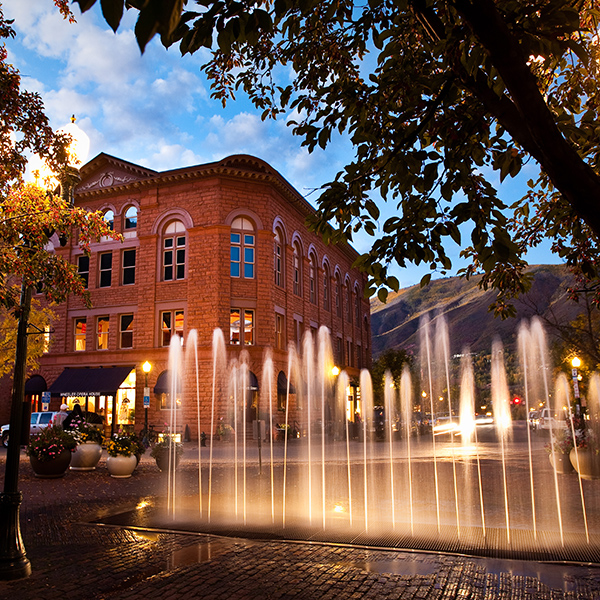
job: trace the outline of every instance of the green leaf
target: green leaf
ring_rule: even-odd
[[[428,273],[423,276],[420,281],[420,287],[422,288],[429,284],[431,280],[431,274]]]
[[[380,302],[384,304],[387,302],[388,294],[388,290],[385,288],[380,288],[378,291],[377,295]]]

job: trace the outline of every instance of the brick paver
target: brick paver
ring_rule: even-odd
[[[127,481],[109,478],[103,460],[96,471],[87,473],[71,472],[59,480],[42,480],[34,478],[26,460],[22,462],[20,483],[24,498],[21,514],[23,536],[33,572],[29,579],[0,583],[0,600],[68,600],[116,599],[131,600],[158,598],[162,600],[211,599],[261,600],[265,599],[400,600],[435,599],[511,600],[600,599],[600,568],[486,560],[437,554],[398,552],[303,543],[268,542],[218,538],[205,535],[137,532],[121,528],[94,525],[89,522],[99,516],[133,508],[141,499],[156,498],[163,493],[165,478],[149,457],[144,457],[133,477]],[[0,475],[3,471],[4,455],[0,455]],[[182,468],[194,468],[189,460]]]

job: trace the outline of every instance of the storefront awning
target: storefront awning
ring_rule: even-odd
[[[278,375],[277,382],[277,390],[278,394],[283,394],[283,395],[287,394],[287,378],[284,372],[280,371]],[[296,392],[294,386],[290,384],[289,394],[295,394]]]
[[[34,375],[28,379],[25,384],[25,394],[38,394],[47,390],[47,385],[45,379],[40,375]]]
[[[118,389],[134,367],[134,365],[128,366],[91,368],[65,368],[64,370],[50,387],[49,390],[53,395],[68,396],[102,396],[115,395]]]
[[[161,372],[156,382],[154,389],[154,393],[157,395],[166,394],[170,393],[170,379],[169,370],[164,370],[166,371]]]

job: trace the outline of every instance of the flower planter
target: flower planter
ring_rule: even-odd
[[[164,472],[168,471],[169,467],[169,448],[163,448],[155,453],[154,457],[159,470]],[[176,469],[180,461],[180,456],[174,451],[172,456],[171,461],[174,461],[174,468]]]
[[[551,464],[555,469],[557,473],[562,474],[566,474],[574,472],[574,468],[570,460],[570,455],[556,452],[549,455],[549,459]]]
[[[78,445],[72,456],[70,467],[71,470],[88,471],[95,469],[102,455],[102,445],[92,442],[85,442],[82,444]]]
[[[109,456],[107,459],[107,468],[111,476],[115,478],[127,478],[131,476],[137,464],[136,456],[133,454],[129,456],[120,455],[114,456]]]
[[[72,452],[65,448],[57,457],[50,460],[41,461],[34,456],[30,456],[30,463],[36,477],[43,478],[59,478],[63,476],[67,470],[71,461]]]
[[[600,478],[600,456],[595,454],[587,448],[572,448],[570,455],[570,461],[575,469],[578,472],[582,479],[596,479]]]

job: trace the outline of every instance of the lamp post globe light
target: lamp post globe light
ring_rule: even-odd
[[[29,427],[29,423],[24,422],[23,415],[27,413],[25,403],[25,384],[29,319],[33,289],[31,285],[23,281],[21,290],[12,391],[11,395],[10,434],[6,457],[4,484],[3,490],[0,494],[0,580],[13,580],[28,577],[31,573],[31,564],[26,554],[20,530],[19,513],[22,497],[18,484],[21,443],[25,426]],[[73,117],[68,134],[72,136],[68,149],[69,163],[65,170],[67,174],[58,178],[61,183],[61,197],[72,204],[74,187],[79,180],[79,172],[77,167],[86,157],[85,133],[76,126]],[[76,146],[73,142],[76,137],[84,141]],[[89,137],[86,147],[89,151]]]

